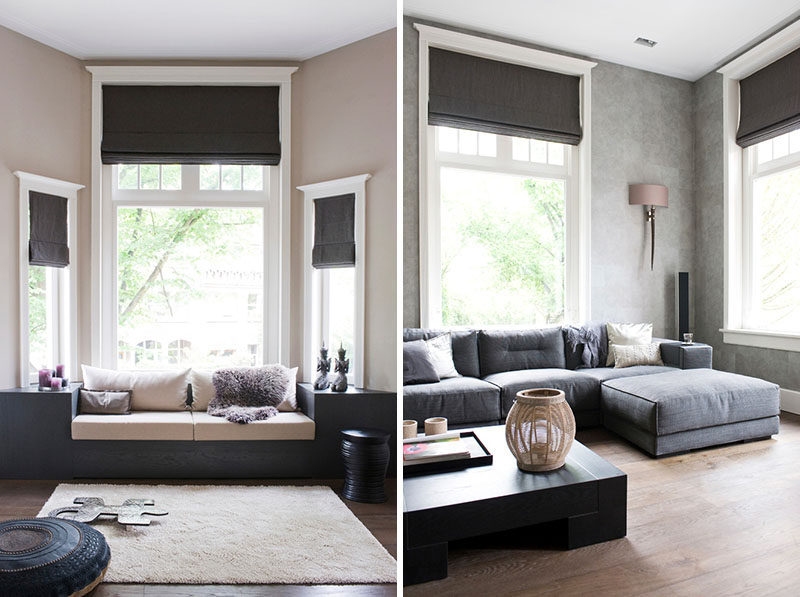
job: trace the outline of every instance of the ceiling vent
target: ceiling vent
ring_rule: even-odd
[[[636,44],[651,48],[655,46],[657,42],[652,40],[641,37],[639,37],[633,42]]]

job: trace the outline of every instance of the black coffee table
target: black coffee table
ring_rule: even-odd
[[[553,525],[565,548],[571,549],[626,536],[627,475],[578,442],[574,442],[563,468],[545,473],[524,473],[517,468],[515,459],[506,446],[504,425],[472,428],[494,457],[493,465],[403,479],[404,584],[415,584],[447,577],[448,541],[526,527],[545,522],[557,522]]]

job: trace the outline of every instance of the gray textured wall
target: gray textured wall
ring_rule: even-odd
[[[724,344],[719,329],[723,327],[724,283],[724,232],[723,221],[724,203],[722,74],[711,73],[694,83],[695,175],[695,188],[696,206],[695,215],[696,237],[695,270],[696,338],[714,346],[714,368],[767,379],[787,389],[800,390],[800,353]]]
[[[674,272],[691,270],[694,245],[692,83],[613,64],[600,62],[592,74],[592,282],[591,286],[592,320],[653,321],[656,335],[672,335],[674,326]],[[404,18],[404,262],[403,319],[405,327],[419,324],[418,168],[418,55],[418,37],[411,18]],[[649,268],[649,236],[642,208],[627,205],[627,184],[637,182],[652,182],[668,185],[670,194],[670,208],[657,210],[656,268],[652,273]]]

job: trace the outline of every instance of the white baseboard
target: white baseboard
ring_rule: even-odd
[[[800,392],[781,388],[780,391],[780,406],[781,410],[796,414],[800,414]]]

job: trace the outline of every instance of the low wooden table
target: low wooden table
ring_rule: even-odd
[[[574,442],[564,467],[555,471],[540,473],[524,473],[517,468],[516,461],[506,445],[503,425],[472,429],[494,457],[493,465],[408,478],[403,480],[404,584],[413,584],[445,578],[447,573],[448,542],[553,521],[567,550],[623,537],[626,533],[627,475],[578,442]]]

